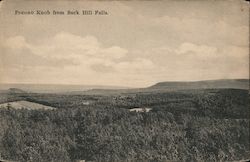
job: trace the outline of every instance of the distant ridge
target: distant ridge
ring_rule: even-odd
[[[46,85],[24,84],[0,84],[0,91],[4,89],[5,92],[20,93],[30,92],[37,93],[62,93],[80,95],[108,95],[126,93],[135,93],[146,92],[144,93],[156,92],[173,91],[178,90],[201,89],[238,89],[249,90],[249,79],[222,79],[220,80],[216,80],[194,81],[190,81],[186,82],[182,81],[160,82],[153,85],[149,87],[143,88],[130,88],[111,86],[97,86],[75,85]],[[9,87],[12,88],[5,89]]]
[[[27,92],[21,89],[17,88],[9,88],[7,89],[0,89],[0,93],[4,93],[13,94],[28,93]]]
[[[61,93],[79,91],[85,91],[93,89],[127,89],[127,87],[110,86],[92,85],[72,85],[54,84],[16,84],[14,83],[10,84],[6,83],[2,83],[1,85],[0,83],[0,92],[6,92],[10,91],[11,88],[13,92],[14,91],[16,90],[20,92],[23,91],[23,92],[40,93]]]
[[[156,84],[149,87],[143,88],[120,89],[93,89],[86,91],[82,92],[78,91],[71,94],[75,94],[96,95],[110,95],[114,94],[131,93],[148,93],[161,92],[165,92],[181,90],[203,89],[236,89],[249,90],[249,79],[223,79],[221,80],[210,80],[202,81],[182,82],[178,81],[174,82],[162,82],[156,83]]]
[[[26,93],[24,90],[16,88],[10,88],[6,91],[9,93]]]
[[[186,89],[212,89],[210,88],[219,89],[223,88],[238,89],[249,89],[249,79],[223,79],[219,80],[210,80],[202,81],[184,82],[160,82],[152,86],[148,87],[150,89],[167,89],[171,90]]]

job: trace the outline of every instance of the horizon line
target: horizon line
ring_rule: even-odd
[[[130,86],[114,85],[107,85],[91,84],[93,85],[89,84],[77,84],[61,83],[32,83],[24,82],[26,83],[21,82],[21,83],[14,82],[10,83],[4,82],[0,82],[0,85],[9,84],[13,84],[30,85],[50,85],[67,86],[97,86],[110,87],[129,88],[133,88],[136,86]],[[152,84],[150,85],[154,85],[158,83],[167,82],[194,82],[211,81],[228,80],[250,80],[250,78],[229,78],[225,79],[225,78],[223,79],[212,79],[196,80],[186,80],[188,81],[181,80],[169,81],[171,80],[165,81],[161,81],[155,82]]]

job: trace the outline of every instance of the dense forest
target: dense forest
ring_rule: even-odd
[[[0,158],[9,160],[25,162],[66,162],[81,159],[88,161],[148,161],[152,162],[179,161],[184,161],[188,162],[193,161],[235,161],[245,159],[250,159],[249,136],[249,94],[247,90],[227,89],[204,89],[202,90],[191,90],[170,92],[140,93],[135,93],[105,96],[91,95],[38,94],[26,93],[1,95],[1,102],[24,100],[35,102],[50,106],[56,107],[56,110],[28,110],[24,109],[18,110],[12,108],[4,109],[0,109]],[[149,107],[153,109],[148,112],[130,112],[129,109],[136,107]]]

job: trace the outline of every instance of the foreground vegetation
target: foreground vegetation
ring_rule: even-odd
[[[6,100],[26,100],[45,104],[49,106],[57,107],[57,109],[52,111],[40,110],[30,110],[0,109],[0,156],[5,159],[28,162],[71,161],[78,159],[84,159],[90,161],[230,161],[250,158],[249,145],[249,95],[247,90],[226,89],[216,90],[211,89],[209,90],[194,90],[173,92],[155,93],[144,93],[126,94],[111,96],[58,95],[54,94],[13,94]],[[128,109],[135,107],[149,107],[153,109],[147,113],[128,112]],[[83,101],[88,101],[90,104],[85,105]]]

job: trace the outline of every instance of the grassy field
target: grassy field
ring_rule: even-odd
[[[9,102],[1,104],[0,103],[0,108],[4,108],[7,109],[5,108],[21,109],[36,110],[54,110],[55,108],[48,106],[47,106],[40,104],[32,102],[26,101],[15,101],[13,102]]]

